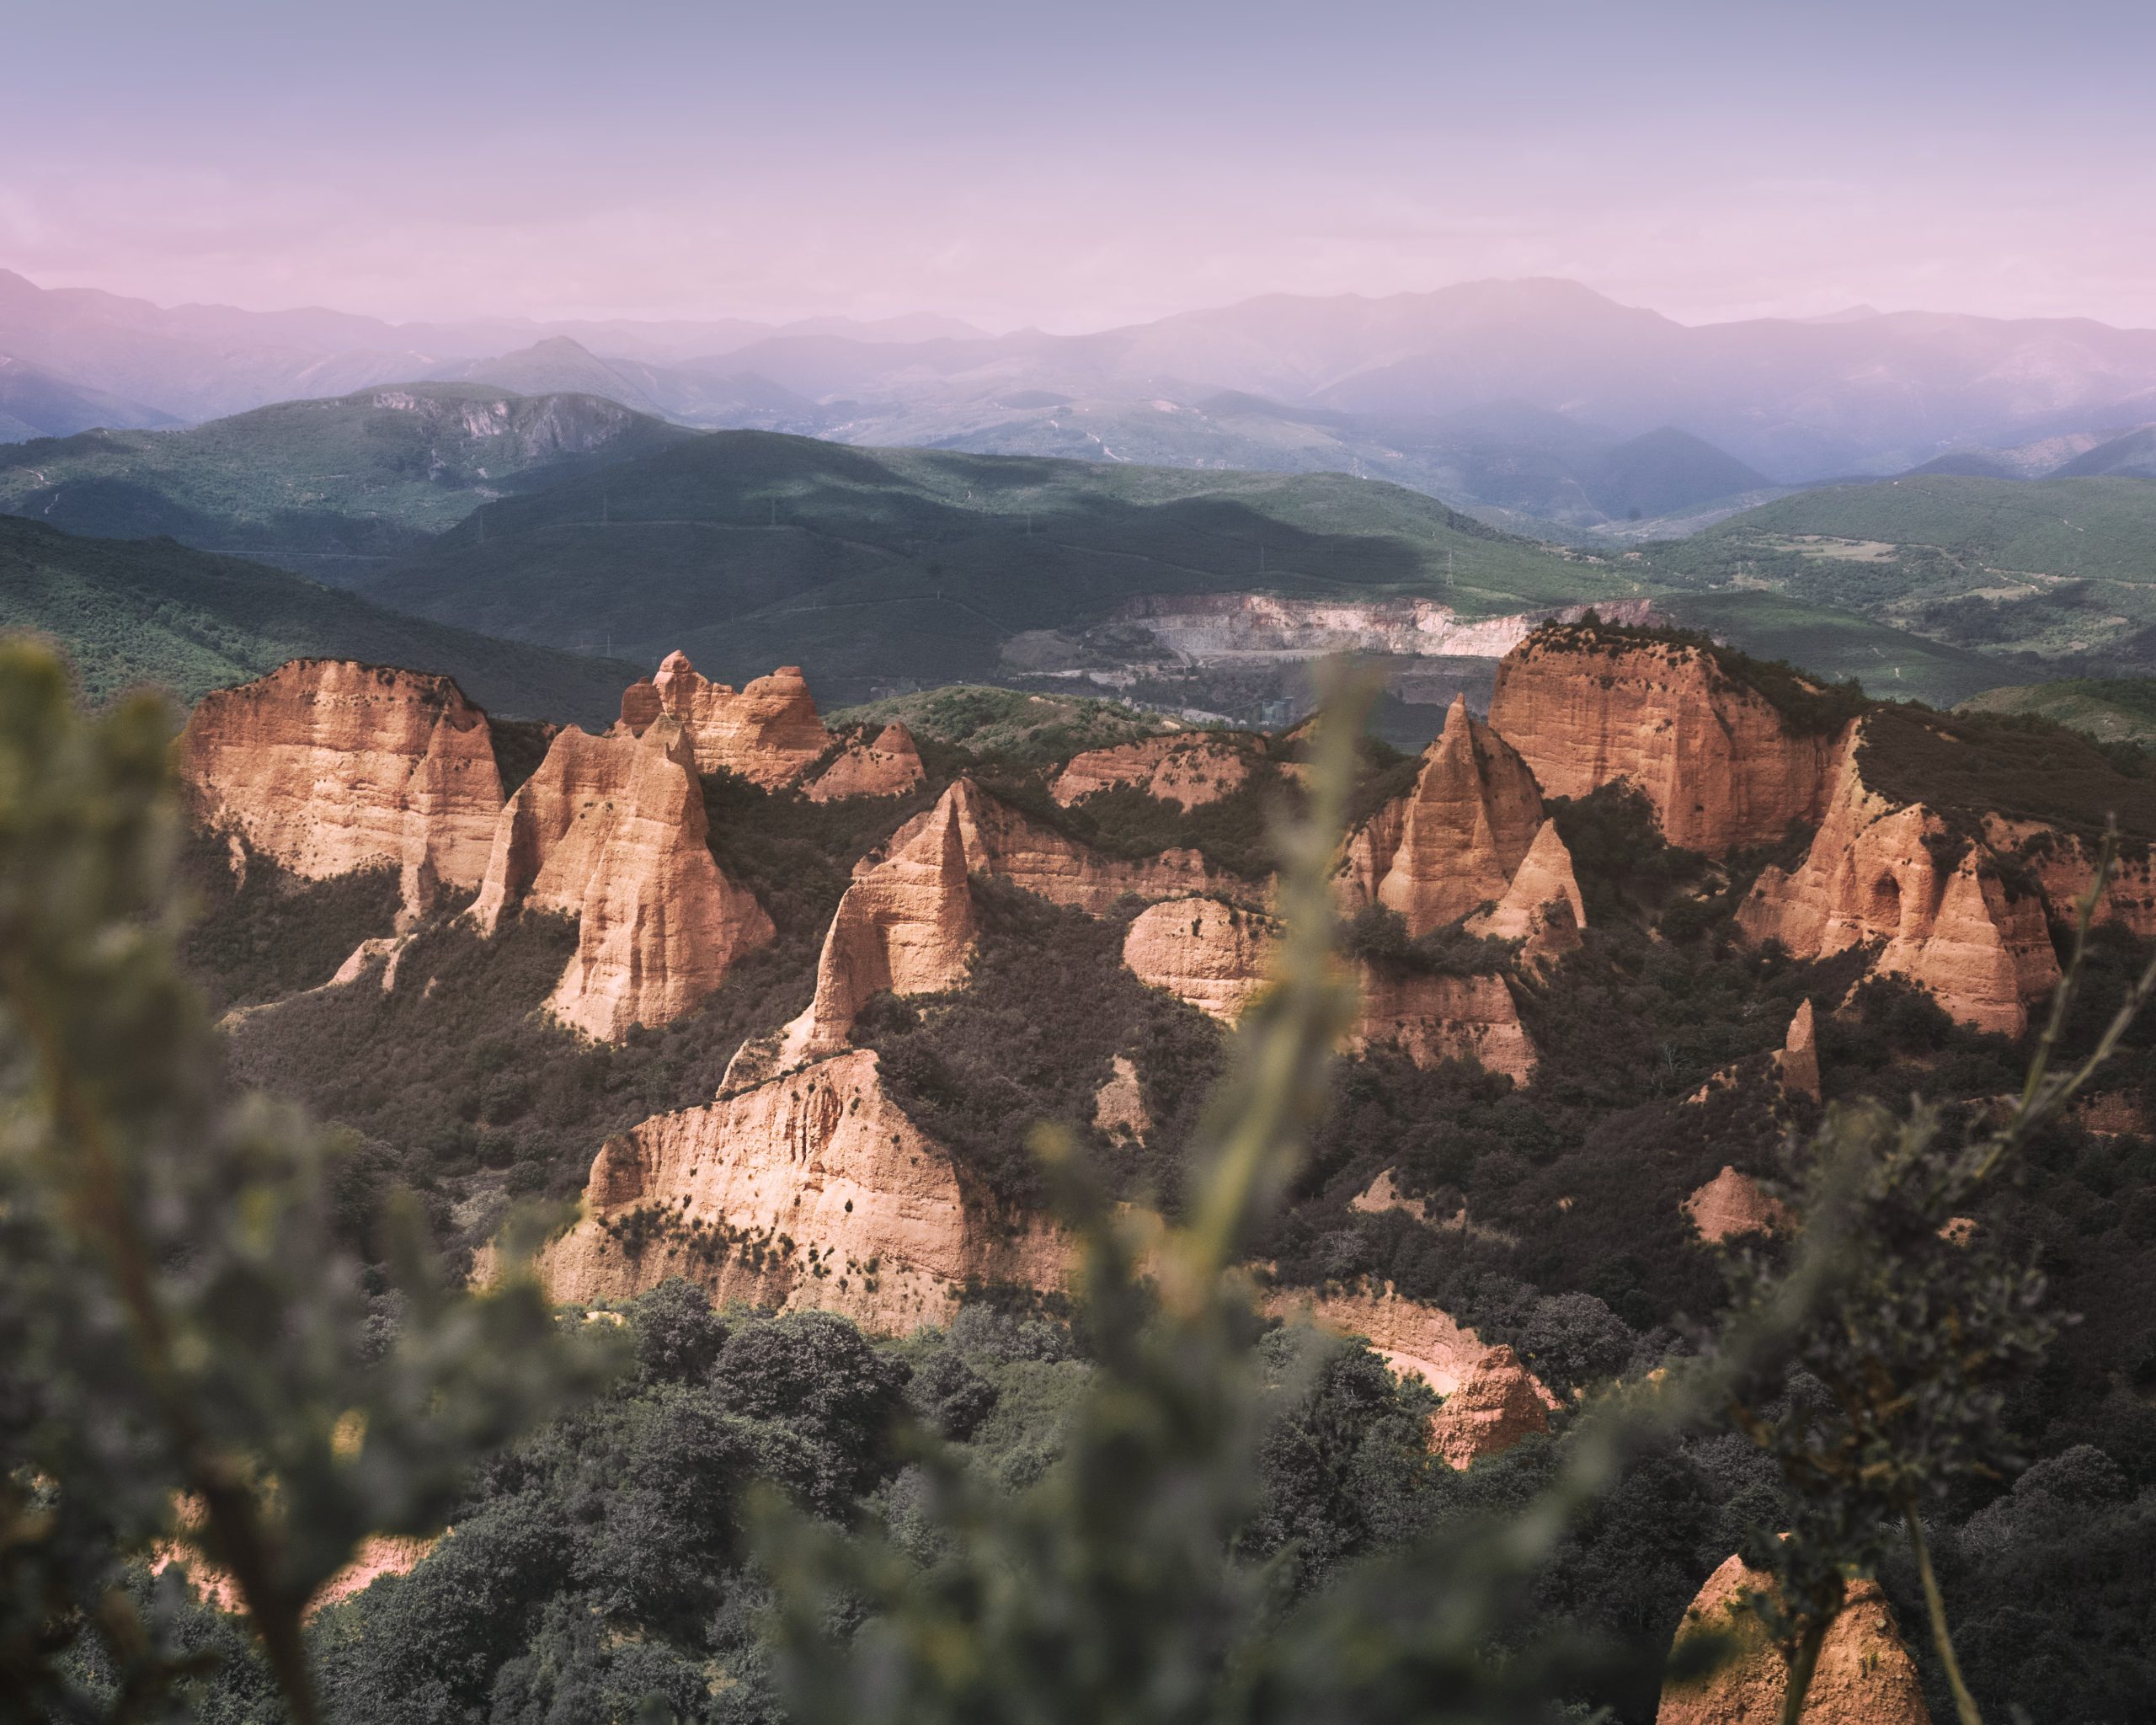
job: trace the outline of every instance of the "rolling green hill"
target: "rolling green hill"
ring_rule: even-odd
[[[191,550],[168,540],[102,540],[73,537],[44,524],[0,515],[0,630],[31,630],[55,640],[73,662],[87,698],[100,701],[131,686],[158,685],[189,703],[210,689],[248,680],[296,655],[348,657],[451,675],[474,700],[497,714],[606,724],[617,713],[620,690],[638,673],[632,668],[488,637],[387,611],[362,598],[260,563]]]
[[[380,387],[334,399],[286,402],[179,431],[96,431],[0,448],[0,510],[41,520],[72,531],[120,537],[168,536],[198,547],[261,557],[337,578],[336,563],[404,553],[426,535],[450,526],[489,499],[665,446],[696,435],[590,394],[520,395],[472,382]]]
[[[2008,714],[2033,714],[2086,733],[2104,742],[2156,746],[2156,678],[2135,677],[2104,679],[2068,679],[2049,683],[2000,687],[1961,702],[1961,711]]]
[[[1945,644],[1993,654],[2037,654],[2006,681],[2028,683],[2047,660],[2099,670],[2156,664],[2156,486],[2142,478],[2102,477],[2030,482],[1942,474],[1801,493],[1742,513],[1689,539],[1645,547],[1644,562],[1655,580],[1695,589],[1760,589],[1911,629]]]
[[[1949,706],[2026,674],[2006,664],[1871,622],[1862,616],[1770,591],[1672,593],[1657,597],[1657,609],[1679,625],[1710,633],[1756,657],[1788,661],[1817,676],[1838,681],[1854,676],[1876,697]]]
[[[913,450],[868,450],[768,433],[719,432],[533,494],[491,504],[399,565],[360,577],[361,589],[386,604],[517,638],[647,659],[679,645],[712,674],[738,677],[795,660],[838,697],[866,693],[878,678],[974,681],[994,670],[1001,643],[1022,631],[1098,621],[1139,595],[1254,590],[1304,597],[1428,596],[1474,617],[1638,592],[1631,571],[1509,537],[1403,488],[1338,475],[1200,472]]]

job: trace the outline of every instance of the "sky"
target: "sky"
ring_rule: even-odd
[[[1383,295],[1493,276],[1561,275],[1687,322],[1828,313],[1854,304],[2156,325],[2156,8],[2144,4],[1646,3],[193,3],[19,8],[3,32],[10,67],[0,163],[0,263],[40,283],[264,309],[313,303],[398,319],[474,316],[708,318],[949,312],[990,328],[1083,331],[1271,292]]]

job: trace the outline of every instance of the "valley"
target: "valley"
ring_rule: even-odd
[[[301,665],[200,703],[179,744],[202,913],[184,950],[221,1013],[234,1073],[339,1123],[355,1143],[341,1203],[363,1242],[398,1190],[418,1192],[440,1246],[486,1275],[497,1231],[527,1199],[579,1200],[536,1266],[554,1299],[619,1312],[632,1330],[722,1321],[728,1346],[836,1348],[892,1380],[990,1385],[949,1439],[982,1466],[1057,1436],[1062,1398],[1097,1368],[1060,1316],[1072,1243],[1049,1215],[1029,1123],[1059,1120],[1115,1194],[1182,1204],[1200,1097],[1227,1059],[1226,1030],[1259,1006],[1279,939],[1266,823],[1310,772],[1308,736],[1186,728],[1070,698],[994,690],[925,692],[829,718],[791,667],[728,688],[675,653],[620,693],[618,722],[588,732],[500,726],[441,680],[380,667]],[[1331,884],[1359,1001],[1302,1172],[1253,1250],[1267,1309],[1369,1340],[1327,1370],[1379,1370],[1352,1425],[1412,1518],[1541,1481],[1578,1424],[1574,1393],[1678,1358],[1680,1327],[1723,1302],[1719,1242],[1778,1228],[1784,1135],[1910,1089],[1956,1110],[2011,1083],[2059,969],[2063,911],[2086,887],[2107,816],[2137,846],[2099,908],[2099,996],[2149,949],[2156,793],[2145,771],[2057,726],[1897,708],[1645,622],[1554,621],[1508,633],[1485,723],[1457,702],[1426,750],[1365,743]],[[2120,1371],[2156,1338],[2145,1229],[2101,1195],[2140,1151],[2149,1032],[2137,1028],[2093,1094],[1979,1214],[1986,1237],[2075,1239],[2051,1259],[2055,1299],[2100,1316],[2066,1334],[2020,1423],[2044,1480],[2087,1445],[2138,1455],[2149,1413]],[[1625,1471],[1621,1488],[1664,1530],[1647,1556],[1622,1520],[1583,1529],[1534,1608],[1667,1637],[1775,1484],[1705,1433]],[[2048,1634],[2089,1622],[2090,1583],[2059,1578],[2034,1609],[2009,1578],[2060,1557],[2036,1525],[1997,1527],[2009,1495],[1943,1525],[1969,1611],[2034,1610]],[[467,1561],[498,1562],[505,1504],[488,1484],[432,1555],[421,1544],[319,1616],[320,1636],[368,1635],[441,1597]],[[1933,1681],[1907,1578],[1890,1572],[1861,1670],[1914,1690]],[[435,1669],[436,1654],[399,1635],[334,1670],[353,1704]],[[1168,617],[1184,647],[1224,648],[1297,618],[1210,608]],[[754,1631],[718,1624],[669,1630],[670,1657],[750,1658]],[[2111,1573],[2139,1525],[2121,1504],[2075,1535]],[[1433,613],[1402,606],[1322,617],[1334,630],[1430,628]],[[1355,1495],[1319,1522],[1349,1551],[1374,1549]],[[1651,1670],[1601,1691],[1626,1717],[1653,1715]],[[2134,1653],[2107,1631],[2087,1681],[2126,1683]],[[837,1441],[866,1480],[888,1479],[859,1434]],[[558,1515],[559,1481],[518,1513]],[[1268,1462],[1266,1502],[1297,1487]],[[2013,1681],[1972,1650],[1980,1682]]]

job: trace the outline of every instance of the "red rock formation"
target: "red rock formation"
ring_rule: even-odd
[[[1383,808],[1350,838],[1342,875],[1342,890],[1350,910],[1375,901],[1402,914],[1411,935],[1420,936],[1503,899],[1544,822],[1540,798],[1529,768],[1503,739],[1468,713],[1463,697],[1449,708],[1443,734],[1430,746],[1415,787],[1406,796]]]
[[[1843,749],[1832,798],[1806,859],[1793,875],[1773,866],[1763,872],[1737,916],[1738,926],[1754,940],[1776,939],[1798,957],[1818,957],[1865,943],[1881,943],[1878,969],[1906,975],[1929,989],[1951,1014],[1980,1028],[2018,1035],[2027,1025],[2029,1005],[2047,996],[2059,976],[2039,899],[2012,900],[1979,848],[1966,848],[1956,863],[1942,865],[1941,852],[1951,853],[1945,824],[1922,804],[1894,804],[1866,787],[1860,770],[1860,732]]]
[[[1271,953],[1278,936],[1276,924],[1263,914],[1203,898],[1178,898],[1152,905],[1131,921],[1123,948],[1123,963],[1147,985],[1162,989],[1225,1023],[1233,1023],[1267,984]]]
[[[1704,1240],[1715,1242],[1756,1232],[1772,1232],[1787,1227],[1792,1219],[1786,1205],[1767,1196],[1755,1181],[1726,1165],[1714,1179],[1695,1189],[1682,1204]]]
[[[2096,859],[2093,845],[2079,835],[2051,829],[2034,821],[2006,819],[1991,813],[1983,821],[1986,840],[1993,850],[2012,856],[2036,879],[2044,898],[2057,916],[2070,919],[2095,880]],[[2156,937],[2156,848],[2122,846],[2111,880],[2095,907],[2094,920],[2100,923],[2118,919],[2138,937]]]
[[[1566,930],[1574,947],[1587,920],[1572,857],[1553,820],[1545,820],[1500,900],[1492,911],[1469,920],[1468,932],[1495,938],[1526,940],[1541,932],[1546,943],[1563,940]],[[1553,920],[1548,913],[1551,905],[1564,905],[1566,914]]]
[[[542,765],[502,810],[474,916],[488,934],[513,905],[574,913],[579,919],[579,948],[547,1004],[562,1021],[599,1039],[619,1039],[633,1023],[663,1023],[708,996],[740,954],[771,940],[775,930],[753,896],[723,874],[710,855],[702,792],[687,740],[675,720],[662,716],[638,736],[592,737],[572,727],[557,735]]]
[[[806,785],[805,793],[813,801],[825,802],[857,797],[886,798],[905,794],[923,782],[926,776],[915,739],[905,725],[895,722],[885,727],[872,743],[851,739],[839,755]]]
[[[1524,1084],[1532,1079],[1538,1059],[1505,979],[1500,975],[1444,975],[1374,964],[1358,966],[1361,1003],[1357,1023],[1348,1039],[1349,1050],[1360,1055],[1378,1045],[1395,1045],[1417,1065],[1429,1069],[1451,1058],[1469,1060]]]
[[[1347,1046],[1358,1055],[1380,1044],[1396,1046],[1417,1065],[1428,1067],[1454,1058],[1469,1060],[1526,1082],[1537,1059],[1504,979],[1497,975],[1444,976],[1378,961],[1358,965],[1360,1007]],[[1233,1024],[1265,986],[1278,927],[1266,916],[1207,899],[1172,899],[1148,908],[1133,921],[1125,939],[1123,962],[1143,982],[1169,992],[1221,1021]]]
[[[1793,732],[1766,699],[1726,676],[1702,648],[1665,643],[1593,644],[1593,637],[1561,629],[1539,632],[1505,657],[1498,667],[1489,723],[1519,752],[1547,795],[1577,798],[1616,779],[1630,780],[1648,798],[1670,843],[1713,855],[1780,839],[1790,821],[1817,820],[1832,781],[1834,739]]]
[[[488,721],[448,678],[339,660],[296,660],[255,682],[206,695],[192,713],[177,745],[178,769],[195,818],[205,826],[235,834],[295,873],[312,880],[386,865],[401,869],[408,923],[442,887],[468,890],[480,883],[503,794]]]
[[[1481,1354],[1465,1379],[1429,1418],[1429,1449],[1455,1469],[1465,1470],[1478,1459],[1502,1453],[1531,1436],[1546,1433],[1549,1428],[1545,1395],[1509,1347],[1501,1345]]]
[[[1261,748],[1259,740],[1241,733],[1204,732],[1159,736],[1081,753],[1069,761],[1049,788],[1054,800],[1065,807],[1102,790],[1134,785],[1155,798],[1191,809],[1214,801],[1246,783]]]
[[[1066,1257],[1060,1239],[1042,1225],[1016,1233],[969,1202],[948,1156],[919,1131],[883,1089],[873,1052],[856,1049],[702,1108],[656,1117],[601,1148],[586,1186],[584,1219],[540,1255],[538,1272],[558,1301],[631,1297],[677,1274],[701,1284],[719,1300],[840,1311],[873,1327],[900,1332],[943,1320],[969,1280],[1011,1281],[1046,1290],[1059,1286]]]
[[[1732,1556],[1710,1577],[1689,1610],[1678,1638],[1708,1629],[1728,1637],[1734,1645],[1727,1658],[1703,1677],[1664,1685],[1657,1725],[1780,1725],[1790,1675],[1786,1660],[1748,1599],[1774,1594],[1774,1578]],[[1875,1582],[1861,1581],[1851,1584],[1844,1606],[1825,1637],[1800,1717],[1803,1725],[1930,1725],[1919,1677],[1891,1609]]]
[[[1306,1290],[1278,1290],[1265,1299],[1262,1307],[1268,1316],[1303,1321],[1331,1333],[1363,1338],[1397,1375],[1419,1377],[1440,1396],[1454,1394],[1487,1350],[1472,1330],[1461,1327],[1439,1308],[1399,1297],[1389,1285],[1372,1293],[1367,1287],[1315,1294]]]
[[[776,1034],[745,1043],[730,1062],[721,1088],[723,1095],[763,1083],[812,1059],[845,1049],[862,1006],[879,991],[904,995],[937,993],[963,985],[976,937],[977,926],[957,804],[947,796],[923,822],[911,823],[883,859],[864,858],[836,910],[819,957],[816,990],[809,1007]]]
[[[1822,1095],[1822,1081],[1817,1049],[1815,1017],[1812,1001],[1808,998],[1801,1002],[1788,1028],[1784,1047],[1779,1056],[1780,1074],[1785,1088],[1818,1101]]]
[[[620,723],[631,734],[638,734],[663,713],[676,719],[691,740],[697,772],[729,772],[771,789],[795,782],[831,748],[834,740],[824,725],[798,666],[784,666],[737,692],[727,685],[710,682],[696,671],[685,654],[677,651],[668,655],[650,682],[632,685],[623,696]]]
[[[1262,889],[1214,872],[1195,850],[1171,849],[1141,862],[1110,857],[1030,820],[968,778],[959,778],[947,790],[937,807],[900,828],[885,849],[894,852],[932,824],[955,818],[969,873],[1001,879],[1057,904],[1102,914],[1125,895],[1150,899],[1222,889],[1255,894]]]

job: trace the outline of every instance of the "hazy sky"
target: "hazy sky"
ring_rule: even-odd
[[[634,1],[109,4],[9,8],[0,158],[0,262],[40,282],[263,307],[314,302],[399,318],[518,311],[537,316],[760,317],[944,310],[995,327],[1093,328],[1268,291],[1388,293],[1491,275],[1562,275],[1689,321],[1876,304],[2156,325],[2156,8],[2148,4],[1624,4],[1151,3],[653,4]]]

